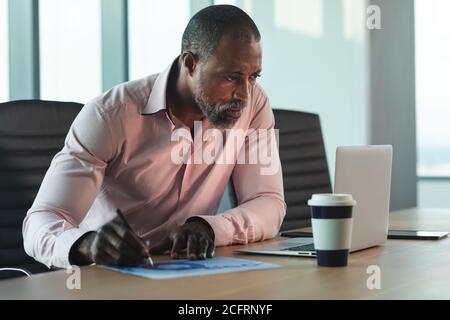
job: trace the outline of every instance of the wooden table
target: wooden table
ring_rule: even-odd
[[[263,261],[282,265],[277,269],[234,273],[166,280],[151,280],[127,275],[95,267],[85,267],[81,269],[81,290],[68,290],[66,286],[67,279],[70,275],[64,270],[22,278],[0,281],[0,299],[202,299],[347,299],[450,299],[450,238],[438,241],[390,240],[383,246],[373,248],[350,254],[348,267],[340,268],[318,268],[314,258],[236,255],[234,251],[238,246],[217,249],[216,256],[236,257]],[[391,213],[390,229],[412,229],[450,231],[450,209],[410,209]],[[372,265],[380,266],[381,275],[381,289],[369,290],[366,283],[369,276],[366,269]],[[157,261],[168,257],[156,257]]]

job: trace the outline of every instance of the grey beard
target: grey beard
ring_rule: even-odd
[[[246,103],[241,101],[235,101],[227,103],[222,103],[210,105],[203,91],[199,90],[199,93],[195,95],[195,101],[200,109],[211,124],[213,126],[218,129],[229,129],[234,126],[238,119],[233,118],[227,115],[226,111],[231,108],[239,107],[239,108],[243,109],[246,107]]]

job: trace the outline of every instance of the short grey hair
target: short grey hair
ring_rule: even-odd
[[[182,54],[186,52],[191,52],[201,59],[208,59],[215,51],[223,35],[228,32],[232,32],[233,37],[243,41],[260,41],[261,37],[260,33],[256,25],[250,16],[238,7],[230,5],[214,5],[205,8],[194,15],[189,22],[183,34],[182,41]]]

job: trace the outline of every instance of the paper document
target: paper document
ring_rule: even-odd
[[[132,275],[139,276],[151,279],[167,279],[192,276],[209,275],[214,274],[253,270],[258,270],[275,268],[279,267],[279,265],[250,260],[231,258],[221,258],[219,257],[211,259],[191,261],[193,260],[169,260],[156,263],[153,268],[149,265],[144,265],[137,267],[102,266],[102,268],[113,270]]]

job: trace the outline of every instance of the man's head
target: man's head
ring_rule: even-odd
[[[182,46],[182,66],[188,75],[188,86],[197,105],[213,126],[220,128],[229,128],[237,121],[246,105],[251,87],[255,84],[256,78],[260,75],[262,58],[260,43],[260,34],[256,25],[246,13],[237,7],[229,5],[218,5],[205,8],[192,17],[183,35]]]

